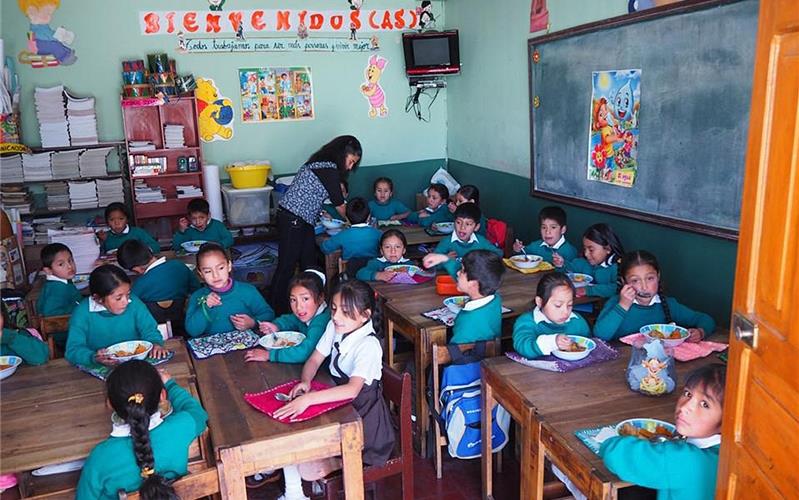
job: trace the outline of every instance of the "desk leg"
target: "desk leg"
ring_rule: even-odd
[[[237,446],[233,448],[224,448],[219,451],[220,456],[217,467],[220,485],[220,492],[223,499],[227,499],[234,500],[247,498],[245,482],[243,472],[243,465],[241,451]]]
[[[540,443],[540,425],[531,409],[528,409],[528,413],[525,417],[521,430],[522,435],[520,479],[520,499],[543,500],[544,472],[544,453]]]
[[[481,400],[482,404],[481,413],[481,442],[483,443],[481,456],[482,496],[483,499],[492,499],[493,495],[492,470],[493,466],[492,461],[492,453],[491,446],[485,446],[485,443],[491,443],[491,435],[490,435],[492,423],[491,414],[496,402],[493,396],[493,387],[482,378],[481,387]]]
[[[394,321],[388,318],[387,323],[386,352],[386,360],[389,367],[395,370],[394,363]]]
[[[340,425],[341,430],[343,473],[345,496],[346,500],[363,500],[364,496],[363,469],[362,458],[363,440],[362,425],[360,421]]]
[[[429,432],[430,414],[426,397],[427,382],[426,369],[431,364],[432,344],[442,345],[446,345],[446,327],[437,328],[424,329],[417,333],[418,336],[414,346],[416,367],[417,405],[418,412],[417,417],[417,421],[419,432],[421,456],[426,458],[427,446],[427,433]]]

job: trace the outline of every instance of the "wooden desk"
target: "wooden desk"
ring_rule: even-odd
[[[621,355],[618,359],[565,373],[556,373],[524,366],[504,357],[486,359],[482,363],[483,442],[487,442],[491,408],[498,402],[510,413],[521,429],[521,446],[520,499],[541,499],[543,491],[544,459],[547,458],[561,470],[590,498],[616,498],[617,490],[628,485],[606,469],[601,458],[593,453],[573,434],[575,430],[601,425],[615,424],[627,418],[644,417],[673,421],[674,408],[687,374],[696,368],[717,361],[714,355],[685,363],[677,362],[678,381],[674,392],[664,397],[649,397],[631,391],[626,382],[625,371],[630,358],[631,346],[615,343]],[[485,447],[482,456],[483,498],[492,498],[492,458],[489,447]]]
[[[282,424],[251,407],[243,398],[243,394],[260,392],[292,379],[300,379],[302,366],[278,363],[248,363],[244,361],[244,351],[238,351],[195,361],[198,383],[204,406],[209,415],[209,425],[212,443],[216,454],[223,498],[246,499],[245,477],[261,471],[328,457],[341,456],[343,460],[343,469],[346,499],[363,500],[362,427],[360,417],[350,404],[308,421],[291,424]]]

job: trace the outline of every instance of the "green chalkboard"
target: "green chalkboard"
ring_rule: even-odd
[[[737,239],[748,128],[758,10],[757,0],[695,0],[583,26],[529,40],[531,132],[531,192],[537,196],[730,239]],[[637,177],[632,188],[588,180],[589,134],[592,112],[592,71],[640,69],[640,106],[638,118]]]

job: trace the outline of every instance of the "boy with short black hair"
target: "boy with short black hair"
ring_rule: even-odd
[[[412,213],[407,217],[408,222],[419,225],[426,228],[431,226],[435,223],[453,221],[452,216],[447,207],[449,192],[445,185],[438,183],[433,183],[428,187],[426,197],[427,205],[424,209]]]
[[[373,258],[379,256],[379,242],[382,235],[381,231],[369,226],[367,222],[370,216],[370,211],[366,200],[361,197],[355,197],[347,204],[346,211],[347,216],[352,225],[348,228],[329,238],[322,243],[321,247],[322,253],[329,254],[341,249],[342,253],[342,259],[347,260],[354,258]]]
[[[193,241],[216,242],[226,249],[233,245],[233,237],[230,232],[223,223],[210,217],[210,208],[208,202],[204,199],[192,199],[187,206],[188,217],[182,217],[179,221],[179,229],[173,235],[173,249],[177,251],[182,249],[182,244],[186,242]]]
[[[40,256],[46,279],[39,295],[36,306],[37,314],[42,317],[58,316],[71,314],[74,308],[83,298],[72,281],[76,273],[76,267],[70,248],[60,243],[52,243],[44,247],[41,251]],[[63,351],[66,345],[67,332],[58,332],[54,334],[55,344]]]
[[[435,248],[434,253],[439,254],[445,254],[452,258],[461,258],[469,252],[476,250],[488,250],[502,257],[503,251],[492,244],[484,237],[477,234],[480,227],[480,222],[482,215],[480,209],[473,203],[463,203],[457,207],[454,213],[455,227],[451,237],[442,239]]]
[[[182,261],[175,259],[168,260],[164,257],[156,258],[147,246],[136,240],[129,240],[119,247],[118,254],[118,263],[124,268],[140,275],[133,283],[131,292],[142,300],[144,304],[172,300],[184,300],[201,286],[197,277]]]
[[[521,252],[523,248],[527,254],[540,256],[546,261],[558,268],[562,267],[568,262],[576,258],[578,254],[576,248],[565,239],[567,228],[567,217],[565,211],[559,206],[548,206],[541,209],[538,216],[540,227],[541,239],[532,242],[526,246],[519,240],[515,241],[513,246],[514,252]]]
[[[457,286],[458,290],[469,296],[469,300],[456,317],[453,327],[453,335],[449,343],[458,344],[466,344],[481,341],[493,340],[501,335],[501,321],[502,309],[501,298],[497,292],[501,284],[503,274],[505,270],[501,257],[490,251],[481,249],[469,252],[462,258],[460,268],[456,273]]]

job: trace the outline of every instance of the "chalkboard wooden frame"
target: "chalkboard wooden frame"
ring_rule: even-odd
[[[742,0],[689,0],[682,2],[649,9],[631,14],[627,14],[604,20],[578,26],[554,33],[528,39],[528,88],[530,92],[530,109],[531,195],[541,198],[573,205],[588,209],[607,212],[672,228],[685,230],[723,239],[738,241],[738,231],[702,223],[674,218],[631,208],[603,203],[566,194],[555,193],[539,189],[536,184],[535,145],[535,107],[533,103],[534,68],[533,53],[535,47],[544,43],[597,31],[610,29],[659,18],[702,10],[721,5],[737,3]]]

